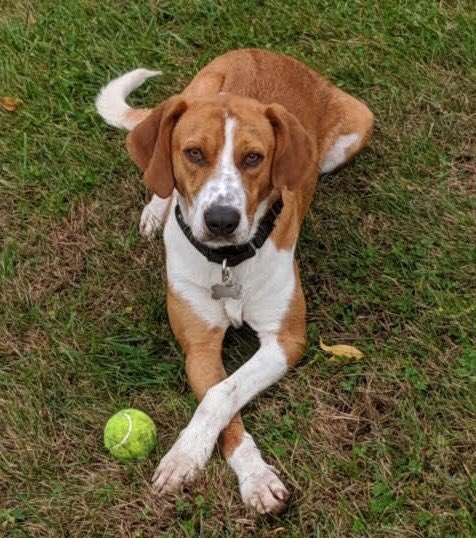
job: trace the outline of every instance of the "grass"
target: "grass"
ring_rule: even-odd
[[[162,536],[467,537],[475,535],[475,322],[476,262],[475,12],[470,1],[360,1],[194,0],[168,1],[4,0],[0,14],[0,94],[21,97],[26,104],[15,113],[0,113],[0,299],[0,534],[7,536]],[[150,244],[138,237],[137,222],[146,197],[137,171],[124,150],[124,133],[108,128],[94,112],[94,95],[107,79],[138,66],[163,69],[164,77],[145,85],[134,97],[134,102],[152,104],[182,89],[195,72],[213,57],[231,48],[262,46],[296,56],[369,104],[378,121],[371,147],[339,175],[323,178],[297,248],[308,304],[310,347],[302,365],[247,407],[244,420],[268,460],[277,466],[293,493],[289,509],[282,517],[257,517],[242,508],[235,477],[217,454],[188,493],[166,502],[153,496],[148,484],[155,465],[190,418],[196,405],[184,378],[182,356],[170,332],[165,311],[163,256],[159,243]],[[161,444],[151,460],[132,465],[115,464],[102,449],[102,426],[111,414],[125,405],[145,409],[157,422]],[[326,342],[354,343],[366,353],[363,361],[345,365],[329,364],[317,345],[321,334]],[[227,341],[227,368],[233,370],[252,353],[255,344],[251,334],[231,333]]]

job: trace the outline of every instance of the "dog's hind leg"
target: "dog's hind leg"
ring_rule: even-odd
[[[319,119],[321,133],[319,137],[321,141],[319,150],[321,156],[320,173],[324,174],[332,172],[340,168],[361,151],[367,143],[371,135],[374,122],[374,116],[367,106],[361,101],[338,89],[328,104],[323,117]]]

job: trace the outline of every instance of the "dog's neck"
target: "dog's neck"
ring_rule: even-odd
[[[270,235],[274,228],[276,221],[282,210],[283,206],[283,199],[280,197],[260,220],[256,231],[251,240],[246,243],[238,245],[229,245],[221,247],[213,248],[201,242],[194,236],[190,227],[185,221],[178,201],[175,206],[175,217],[182,231],[192,245],[210,262],[222,265],[226,261],[227,267],[234,267],[246,260],[252,258],[263,245]]]

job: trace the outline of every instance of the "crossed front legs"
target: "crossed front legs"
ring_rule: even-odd
[[[282,377],[290,365],[298,361],[304,349],[304,312],[302,312],[301,334],[289,329],[274,332],[259,334],[261,346],[249,361],[227,378],[222,362],[221,353],[224,328],[210,328],[190,307],[182,298],[170,291],[168,295],[168,309],[173,329],[186,355],[186,371],[192,389],[200,402],[191,420],[167,454],[162,459],[153,477],[154,488],[160,493],[177,489],[183,483],[192,480],[198,471],[203,469],[211,454],[218,437],[221,451],[237,475],[244,503],[262,512],[281,511],[289,494],[273,468],[264,461],[250,434],[245,431],[239,412],[252,398]],[[292,318],[295,322],[298,317],[294,311]]]

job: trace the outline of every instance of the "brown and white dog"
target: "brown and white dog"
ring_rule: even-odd
[[[245,431],[239,410],[260,392],[282,377],[303,355],[306,340],[305,303],[294,253],[302,221],[309,207],[319,174],[335,171],[357,154],[366,144],[372,131],[373,115],[365,104],[345,93],[300,62],[279,54],[252,49],[233,51],[217,58],[200,71],[182,93],[169,98],[153,109],[132,109],[124,102],[128,94],[156,72],[138,69],[115,79],[103,88],[96,101],[98,112],[109,124],[132,131],[127,137],[127,150],[144,175],[145,184],[154,194],[141,216],[141,232],[151,238],[165,220],[164,234],[168,283],[167,304],[171,327],[186,356],[185,365],[189,383],[200,402],[189,424],[161,461],[152,479],[157,492],[173,491],[204,467],[218,439],[221,451],[237,475],[243,502],[261,512],[281,511],[289,494],[273,468],[264,461],[250,434]],[[244,365],[227,378],[222,362],[222,343],[227,326],[237,326],[246,321],[259,336],[260,348]]]

